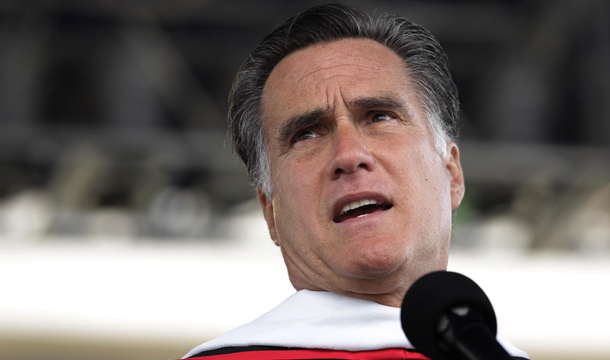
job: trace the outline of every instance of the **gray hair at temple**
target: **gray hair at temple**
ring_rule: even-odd
[[[440,45],[428,30],[402,17],[392,14],[383,14],[375,19],[360,10],[343,5],[329,4],[314,7],[294,15],[267,36],[257,45],[238,71],[229,96],[229,129],[234,150],[244,162],[254,187],[263,190],[270,198],[272,194],[270,169],[261,103],[263,89],[270,74],[276,65],[289,54],[319,43],[328,43],[348,38],[362,38],[377,41],[397,53],[406,62],[405,70],[419,93],[434,140],[436,150],[445,158],[447,143],[457,138],[457,125],[459,114],[459,103],[457,89],[449,73],[447,58]]]

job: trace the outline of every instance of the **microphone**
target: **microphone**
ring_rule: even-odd
[[[439,271],[424,275],[409,288],[403,300],[401,311],[401,319],[402,327],[408,339],[417,350],[433,360],[508,360],[513,359],[496,340],[497,325],[495,313],[489,299],[478,285],[466,276],[453,272]]]

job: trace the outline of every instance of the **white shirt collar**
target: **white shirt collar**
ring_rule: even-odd
[[[412,348],[401,327],[400,320],[400,309],[382,305],[371,301],[347,297],[328,292],[301,290],[291,296],[275,308],[251,322],[228,332],[191,350],[185,358],[203,351],[226,347],[258,345],[357,351],[373,350],[391,348]],[[528,357],[525,353],[517,349],[502,338],[497,337],[501,344],[514,356]]]

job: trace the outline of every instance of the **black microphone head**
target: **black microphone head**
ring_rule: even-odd
[[[401,319],[402,327],[408,339],[414,347],[428,357],[434,360],[453,360],[442,347],[439,337],[439,323],[444,316],[452,311],[459,311],[460,307],[472,308],[482,316],[484,322],[495,338],[497,330],[497,324],[494,310],[488,298],[483,291],[474,281],[463,275],[453,272],[439,271],[424,275],[409,288],[403,300],[401,311]]]

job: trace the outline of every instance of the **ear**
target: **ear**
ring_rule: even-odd
[[[457,146],[454,142],[450,142],[447,146],[447,156],[445,160],[447,170],[451,183],[450,188],[452,209],[455,210],[460,204],[464,196],[465,190],[464,177],[459,158],[459,150]]]
[[[274,215],[274,211],[273,206],[272,199],[267,196],[261,189],[258,189],[257,192],[258,199],[262,209],[264,217],[266,221],[271,239],[272,239],[276,246],[279,246],[279,241],[275,224]]]

